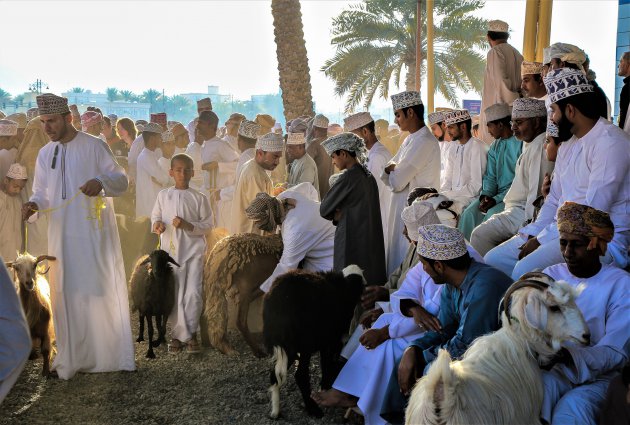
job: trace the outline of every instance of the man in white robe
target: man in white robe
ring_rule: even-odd
[[[241,122],[247,118],[245,116],[239,113],[232,113],[228,119],[225,123],[226,132],[223,138],[230,146],[233,150],[237,152],[239,151],[237,142],[238,138],[238,131],[240,127]]]
[[[550,192],[536,220],[520,230],[517,235],[488,252],[485,257],[486,262],[516,278],[529,271],[562,262],[563,258],[558,247],[558,232],[555,218],[558,207],[565,201],[581,203],[610,213],[615,229],[615,236],[609,245],[606,256],[602,261],[607,264],[614,263],[623,269],[628,263],[628,247],[630,240],[630,216],[628,212],[630,205],[630,136],[618,127],[600,117],[593,89],[582,72],[567,68],[550,71],[545,80],[554,113],[552,119],[558,125],[560,140],[567,140],[559,148]]]
[[[524,58],[513,46],[508,43],[509,33],[509,27],[507,23],[499,20],[493,20],[488,23],[487,39],[490,47],[487,58],[482,95],[481,113],[479,127],[481,140],[489,145],[494,140],[487,130],[487,122],[484,111],[489,107],[498,103],[512,104],[514,100],[520,97],[519,91],[521,84],[521,64]]]
[[[169,176],[159,164],[157,150],[162,141],[161,126],[150,122],[144,129],[143,134],[143,138],[145,142],[145,147],[139,155],[137,163],[136,198],[136,217],[150,217],[156,199],[158,194],[163,188],[169,184]]]
[[[217,132],[219,120],[217,115],[211,111],[205,111],[200,114],[197,126],[197,130],[204,141],[201,150],[202,169],[204,174],[204,186],[206,193],[211,193],[211,205],[212,203],[212,198],[216,199],[215,192],[229,185],[233,179],[239,155],[227,142],[217,136]],[[223,162],[231,165],[226,173],[220,173],[219,167]]]
[[[608,214],[584,205],[567,202],[558,209],[559,246],[565,262],[547,268],[543,271],[556,280],[564,280],[574,287],[585,283],[585,288],[575,301],[583,315],[590,332],[590,343],[586,346],[567,343],[561,352],[560,360],[548,371],[543,372],[545,390],[541,415],[548,423],[559,424],[598,424],[599,412],[603,406],[609,384],[616,374],[629,361],[630,329],[630,274],[614,266],[601,264],[600,259],[605,253],[607,244],[613,238],[613,224]]]
[[[438,108],[442,110],[431,113],[428,114],[428,120],[429,126],[433,134],[439,142],[440,152],[440,186],[444,180],[444,173],[449,154],[450,148],[456,144],[452,142],[451,137],[447,130],[445,122],[445,112],[451,111],[453,109],[443,108]]]
[[[391,154],[383,144],[379,140],[376,135],[375,123],[369,112],[360,112],[349,116],[344,119],[344,123],[345,131],[349,131],[357,135],[363,139],[368,150],[368,157],[367,168],[375,177],[378,188],[379,199],[386,255],[387,262],[388,244],[388,234],[389,212],[392,192],[388,186],[379,178],[392,158]]]
[[[207,197],[189,186],[192,170],[192,160],[184,154],[174,155],[171,164],[170,174],[175,180],[175,186],[163,190],[159,193],[152,211],[151,219],[153,231],[160,234],[161,246],[180,266],[173,268],[177,278],[176,301],[174,308],[169,317],[172,333],[173,342],[170,346],[181,348],[181,343],[186,343],[190,352],[198,351],[197,330],[202,310],[202,291],[203,271],[206,247],[206,234],[213,226],[212,211]]]
[[[387,225],[388,235],[386,239],[388,250],[386,255],[388,275],[398,267],[403,260],[409,244],[402,232],[404,225],[400,215],[406,205],[408,193],[416,187],[427,187],[438,188],[440,181],[440,150],[437,141],[423,120],[424,110],[419,92],[410,91],[401,93],[391,96],[392,100],[396,123],[402,130],[410,133],[383,171],[380,178],[392,192]]]
[[[504,211],[494,215],[474,229],[471,236],[471,243],[480,254],[484,255],[493,248],[509,239],[529,220],[533,220],[534,210],[534,201],[540,196],[545,175],[549,174],[553,171],[554,163],[546,158],[544,146],[546,135],[545,131],[546,125],[545,119],[546,109],[543,101],[532,99],[516,99],[512,113],[512,128],[517,139],[523,141],[523,150],[516,164],[514,179],[504,199],[505,207]]]
[[[8,273],[3,260],[9,261],[9,258],[4,259],[0,256],[0,405],[20,375],[31,351],[31,340],[28,326],[13,282]]]
[[[481,190],[486,167],[488,146],[478,139],[472,137],[471,132],[472,121],[468,111],[465,109],[445,112],[445,122],[447,126],[447,130],[453,140],[454,145],[450,148],[444,174],[444,179],[439,192],[453,202],[451,209],[459,214],[475,199],[479,196]]]
[[[57,352],[52,367],[61,379],[70,379],[77,372],[106,372],[124,370],[135,370],[134,349],[131,333],[128,295],[120,244],[111,196],[118,196],[127,190],[128,181],[123,168],[116,162],[111,151],[104,141],[73,129],[67,99],[50,94],[44,94],[36,97],[44,129],[52,141],[39,151],[36,165],[32,198],[22,207],[25,220],[36,211],[49,209],[48,254],[57,258],[51,265],[49,276]]]
[[[319,183],[317,166],[315,162],[306,151],[306,143],[305,136],[301,133],[288,133],[286,143],[286,154],[289,164],[289,172],[287,180],[287,186],[290,187],[306,182],[313,185],[319,194]]]
[[[254,221],[259,228],[268,232],[274,232],[279,225],[283,243],[283,252],[278,264],[272,273],[259,288],[264,292],[268,292],[276,277],[296,268],[303,261],[303,269],[311,271],[327,271],[333,269],[333,256],[335,228],[331,222],[322,218],[319,213],[320,204],[319,195],[311,183],[305,182],[288,189],[275,198],[265,193],[260,193],[246,211],[249,218]]]
[[[207,97],[197,101],[197,110],[198,116],[205,111],[212,111],[213,109],[211,98]],[[186,127],[189,137],[189,143],[195,142],[197,139],[196,127],[198,122],[198,117],[190,121]]]

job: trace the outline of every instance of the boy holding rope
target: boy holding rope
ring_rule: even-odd
[[[169,347],[169,352],[181,352],[185,345],[187,353],[196,353],[200,351],[197,335],[197,330],[202,309],[202,287],[204,256],[206,248],[206,233],[213,227],[213,214],[207,197],[189,186],[191,179],[194,175],[194,166],[192,158],[185,154],[176,154],[171,159],[171,167],[169,174],[175,181],[175,186],[160,191],[152,211],[151,219],[153,232],[160,235],[160,246],[171,255],[181,267],[175,268],[177,297],[174,308],[169,318],[172,328],[172,341]]]

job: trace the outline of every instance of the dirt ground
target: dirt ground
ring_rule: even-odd
[[[28,362],[19,380],[0,407],[0,424],[173,424],[314,424],[343,423],[344,409],[327,409],[323,419],[310,419],[304,411],[301,397],[291,375],[281,392],[282,417],[278,420],[268,418],[270,407],[268,394],[270,358],[260,359],[253,356],[237,332],[231,331],[229,337],[241,354],[228,357],[211,348],[205,348],[201,354],[168,354],[164,345],[155,349],[157,359],[151,360],[145,358],[147,343],[135,343],[137,371],[133,372],[90,374],[78,374],[69,381],[54,379],[45,380],[41,376],[41,359]],[[317,388],[319,380],[319,369],[315,363],[311,367],[313,387]],[[131,319],[135,339],[137,335],[137,315]]]

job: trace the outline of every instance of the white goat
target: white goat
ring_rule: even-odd
[[[33,350],[30,359],[36,358],[34,347],[39,343],[43,361],[43,368],[42,375],[46,377],[50,376],[50,358],[53,351],[52,344],[54,333],[52,321],[52,310],[50,300],[50,287],[42,272],[38,268],[40,262],[45,260],[54,261],[55,257],[43,255],[36,258],[28,253],[19,254],[15,261],[6,263],[7,268],[13,268],[16,287],[32,338]]]
[[[541,273],[528,273],[510,287],[504,298],[503,327],[496,332],[476,339],[459,361],[453,361],[446,350],[440,350],[438,357],[425,376],[419,380],[412,392],[406,412],[406,424],[538,424],[543,397],[542,377],[539,366],[552,358],[560,350],[562,341],[571,340],[587,345],[590,339],[589,330],[574,300],[584,288],[584,284],[575,288],[563,281],[556,281]]]

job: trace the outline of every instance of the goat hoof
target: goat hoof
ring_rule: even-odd
[[[322,418],[324,415],[323,411],[314,402],[311,406],[310,403],[306,407],[307,412],[309,416],[310,416],[318,418]]]
[[[155,341],[154,340],[151,344],[152,347],[159,347],[161,343],[160,339]]]
[[[137,342],[139,343],[144,341],[144,338],[141,336],[140,336],[136,339],[136,343]]]
[[[34,349],[35,350],[32,350],[30,354],[28,359],[30,360],[34,360],[38,358],[39,356],[38,351]]]
[[[155,353],[153,351],[149,351],[148,353],[147,351],[146,358],[152,359],[155,359],[156,357]]]

